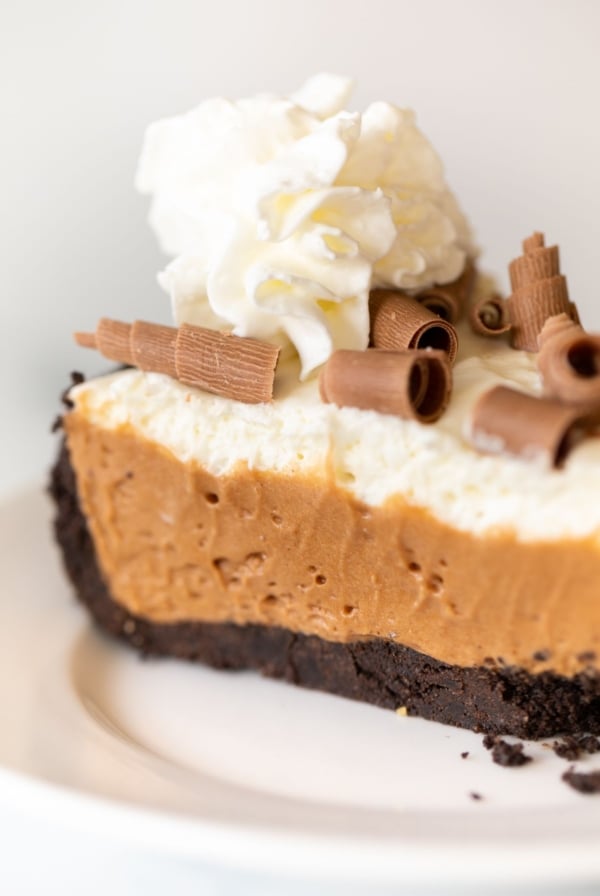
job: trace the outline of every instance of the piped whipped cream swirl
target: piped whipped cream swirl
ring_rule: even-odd
[[[158,278],[171,296],[175,322],[230,329],[239,336],[253,336],[295,348],[300,358],[303,379],[339,348],[365,349],[369,339],[368,296],[373,285],[414,289],[452,281],[461,274],[467,256],[475,253],[468,225],[444,179],[442,165],[432,146],[416,127],[413,113],[383,102],[372,103],[363,114],[344,111],[352,82],[339,76],[324,74],[314,77],[288,99],[266,94],[233,102],[220,98],[208,100],[186,114],[157,122],[148,129],[137,173],[137,188],[152,196],[150,220],[164,250],[175,257]]]

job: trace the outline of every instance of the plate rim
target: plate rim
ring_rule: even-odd
[[[564,831],[520,843],[514,839],[444,842],[442,837],[409,840],[396,834],[384,841],[350,833],[311,834],[301,830],[281,832],[262,822],[252,826],[193,815],[171,809],[145,806],[131,801],[85,791],[0,762],[0,805],[15,807],[40,819],[69,828],[84,828],[87,832],[133,846],[156,849],[162,855],[213,862],[232,868],[319,880],[388,884],[456,884],[479,883],[493,876],[496,883],[576,883],[596,881],[600,878],[600,852],[597,848],[600,820],[598,806],[584,803],[568,810],[581,818],[575,835],[565,839]],[[49,525],[50,507],[39,479],[0,495],[0,516],[11,507],[34,500],[47,508],[38,523],[46,528],[51,542]],[[65,613],[64,621],[69,627],[74,616]],[[431,860],[433,848],[437,860]]]

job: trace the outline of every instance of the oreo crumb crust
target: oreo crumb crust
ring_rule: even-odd
[[[571,768],[563,774],[562,778],[569,786],[578,792],[587,795],[600,793],[600,770],[589,772],[578,772]]]
[[[67,410],[72,409],[74,405],[69,396],[71,388],[85,382],[85,375],[78,371],[74,371],[70,373],[71,384],[65,389],[61,395],[61,402]],[[63,424],[63,418],[61,414],[59,414],[52,424],[50,431],[53,434],[62,430]]]
[[[408,714],[482,732],[537,739],[563,733],[587,732],[600,734],[600,674],[585,672],[570,679],[545,670],[535,676],[521,669],[497,664],[466,668],[446,664],[404,646],[381,639],[339,644],[277,627],[193,622],[158,624],[133,615],[112,599],[98,568],[93,543],[78,502],[76,481],[64,443],[52,472],[49,491],[56,505],[54,532],[62,550],[65,567],[79,599],[103,630],[136,648],[143,656],[168,656],[200,662],[218,669],[255,670],[266,676],[392,709],[406,705]]]

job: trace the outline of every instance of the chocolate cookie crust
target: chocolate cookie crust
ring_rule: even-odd
[[[132,615],[112,599],[99,570],[92,541],[78,501],[75,477],[64,444],[51,476],[50,493],[56,504],[55,533],[63,554],[66,570],[80,600],[106,632],[129,643],[146,656],[172,656],[202,662],[218,669],[254,669],[264,675],[392,709],[406,707],[408,714],[478,731],[538,739],[556,734],[600,733],[600,678],[597,673],[582,673],[570,679],[547,671],[536,675],[511,667],[487,666],[465,668],[442,663],[406,647],[381,639],[348,643],[336,643],[274,627],[200,622],[157,624]]]

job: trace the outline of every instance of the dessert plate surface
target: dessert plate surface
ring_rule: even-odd
[[[423,883],[600,881],[600,796],[581,797],[560,780],[568,765],[543,744],[527,744],[534,761],[523,768],[505,769],[493,764],[478,735],[240,673],[222,673],[170,660],[146,661],[96,632],[74,600],[50,536],[51,508],[39,487],[0,502],[0,717],[0,799],[60,822],[162,852],[247,868],[333,880],[404,885]],[[583,771],[600,767],[598,755],[576,763]]]

